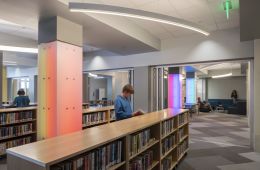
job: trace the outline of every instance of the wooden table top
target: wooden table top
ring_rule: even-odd
[[[160,111],[151,113],[115,122],[111,124],[107,124],[91,128],[81,131],[40,141],[33,143],[13,148],[7,150],[7,154],[15,155],[24,159],[35,163],[39,165],[44,167],[49,166],[67,159],[72,157],[86,152],[122,137],[158,123],[162,121],[176,116],[182,113],[188,111],[183,109],[167,109]]]
[[[112,106],[97,107],[92,107],[85,109],[83,109],[83,113],[87,113],[100,112],[114,109],[114,108],[113,104]]]
[[[0,113],[10,112],[23,111],[31,110],[35,110],[38,108],[36,106],[33,106],[29,107],[23,107],[9,108],[4,108],[0,109]]]

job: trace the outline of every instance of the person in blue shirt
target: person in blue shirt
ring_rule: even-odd
[[[29,106],[30,100],[28,96],[25,96],[25,92],[24,89],[19,89],[17,94],[18,96],[14,99],[13,104],[13,106],[20,107],[25,107]]]
[[[133,85],[128,84],[124,86],[122,90],[122,94],[117,96],[114,102],[115,108],[116,119],[119,120],[130,118],[130,117],[139,115],[141,113],[137,112],[133,113],[130,102],[129,98],[133,93],[134,95],[134,90],[132,86]]]

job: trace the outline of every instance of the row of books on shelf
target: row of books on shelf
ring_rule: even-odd
[[[110,110],[110,120],[116,120],[116,117],[115,110]]]
[[[87,114],[83,115],[83,124],[86,125],[90,125],[94,123],[97,123],[106,121],[106,113],[104,112],[99,112],[95,113]]]
[[[185,140],[178,146],[177,151],[177,155],[179,159],[180,157],[188,148],[188,139]]]
[[[171,120],[167,120],[162,123],[162,134],[163,136],[171,132],[175,129],[175,124],[174,119],[169,119]]]
[[[161,165],[161,170],[170,170],[174,161],[173,160],[173,155],[170,154],[170,155],[166,157],[166,158],[162,160]]]
[[[122,162],[123,158],[122,141],[118,140],[107,145],[99,148],[82,156],[81,157],[66,161],[55,166],[51,167],[51,170],[105,170],[117,164]]]
[[[131,135],[130,142],[130,156],[131,156],[138,153],[139,152],[148,145],[156,139],[154,137],[153,139],[151,135],[151,131],[150,129],[146,129],[146,130],[140,132],[134,135]]]
[[[6,127],[1,127],[0,130],[0,139],[11,137],[13,137],[23,135],[29,133],[33,131],[33,125],[32,123],[29,123],[20,125],[16,126]]]
[[[3,124],[1,125],[7,124],[16,123],[29,120],[33,119],[33,112],[31,111],[25,111],[23,112],[7,113],[1,113],[0,116],[0,125]]]
[[[179,125],[181,125],[187,122],[188,122],[188,114],[186,113],[182,113],[184,114],[180,114],[179,117]]]
[[[129,166],[129,170],[146,170],[152,167],[153,163],[153,152],[154,151],[150,150],[148,151],[134,159],[134,160],[130,162]]]
[[[6,153],[6,149],[22,145],[27,144],[32,142],[32,137],[24,137],[26,138],[22,138],[18,139],[5,142],[1,143],[0,144],[0,155],[2,155]]]
[[[185,132],[185,127],[184,127],[180,129],[179,129],[178,133],[179,137],[179,141],[180,140],[187,135],[186,130]]]
[[[174,135],[171,135],[166,138],[162,141],[162,153],[163,155],[171,149],[176,145],[176,134],[172,134]]]

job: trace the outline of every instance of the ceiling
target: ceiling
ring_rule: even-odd
[[[210,77],[213,75],[218,75],[230,73],[230,72],[234,74],[231,76],[245,76],[246,71],[247,67],[247,62],[240,61],[242,62],[232,62],[216,63],[212,63],[198,64],[191,66],[198,71],[196,71],[196,72],[199,77]]]
[[[226,70],[231,69],[229,70],[236,69],[240,69],[241,67],[241,63],[237,63],[227,62],[229,63],[225,63],[209,64],[204,64],[196,65],[198,69],[199,67],[199,69],[204,71],[219,70]]]
[[[0,32],[2,32],[27,38],[37,40],[38,28],[38,19],[43,13],[35,1],[44,2],[48,5],[49,9],[43,15],[60,15],[84,26],[84,47],[85,51],[96,51],[102,49],[125,55],[148,52],[157,50],[145,42],[121,30],[116,29],[116,26],[108,25],[107,23],[99,21],[85,14],[79,13],[73,13],[69,12],[67,4],[70,1],[90,2],[121,6],[149,11],[172,16],[196,23],[204,27],[211,32],[218,30],[239,27],[239,9],[231,10],[229,21],[226,18],[225,11],[221,9],[223,5],[223,0],[51,0],[47,1],[35,0],[0,0]],[[114,20],[124,20],[136,26],[137,28],[147,32],[152,38],[162,40],[170,38],[177,38],[183,36],[187,36],[193,34],[197,34],[192,31],[177,27],[156,23],[151,21],[147,21],[135,19],[124,18],[117,16],[112,16]],[[233,4],[238,3],[239,0],[232,0]],[[130,32],[134,30],[127,30]]]
[[[239,27],[239,8],[231,10],[229,19],[226,18],[226,14],[223,8],[223,4],[224,0],[59,0],[61,1],[99,3],[110,5],[120,6],[148,11],[158,13],[175,17],[183,19],[197,24],[203,26],[207,30],[211,32],[213,31],[232,28]],[[172,26],[163,24],[156,23],[151,21],[147,21],[135,19],[126,19],[135,23],[149,32],[153,35],[162,40],[169,38],[173,38],[190,35],[194,33],[194,32],[177,27]],[[236,6],[239,4],[239,0],[231,0],[233,4],[237,4],[233,6]],[[113,16],[115,19],[120,17],[118,16]]]

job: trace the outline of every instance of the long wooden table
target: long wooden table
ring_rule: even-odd
[[[108,143],[154,125],[159,124],[163,121],[173,118],[179,115],[187,112],[187,110],[181,109],[167,109],[161,111],[155,112],[132,118],[120,121],[91,128],[81,131],[62,136],[60,136],[45,140],[36,142],[31,144],[24,145],[19,147],[13,148],[7,150],[8,170],[27,170],[31,169],[36,170],[49,170],[51,166],[55,164],[76,156],[87,152]]]

